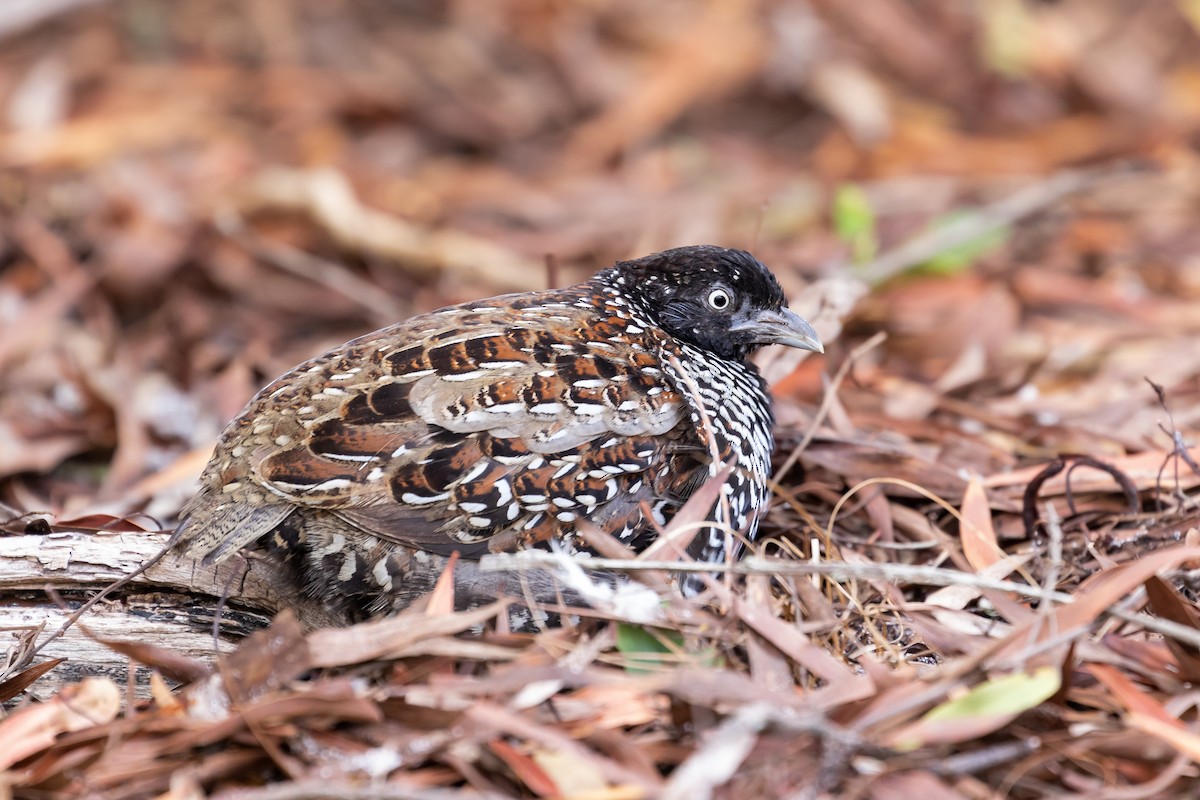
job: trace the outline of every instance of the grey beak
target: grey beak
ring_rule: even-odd
[[[784,308],[777,311],[761,311],[752,319],[732,327],[730,331],[752,331],[755,344],[778,344],[824,354],[824,348],[817,334],[811,325],[789,309]]]

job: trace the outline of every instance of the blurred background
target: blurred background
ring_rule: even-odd
[[[1194,0],[529,0],[92,0],[6,0],[0,4],[0,501],[17,509],[70,514],[145,511],[167,522],[190,491],[217,433],[259,386],[291,365],[362,332],[450,302],[573,282],[616,260],[690,242],[749,248],[777,272],[798,309],[814,318],[830,346],[826,358],[771,365],[786,453],[810,424],[831,375],[876,331],[888,338],[860,351],[801,466],[849,482],[887,469],[955,499],[970,472],[993,477],[994,503],[1009,469],[1059,450],[1110,456],[1169,446],[1163,410],[1144,378],[1162,384],[1179,430],[1195,429],[1200,369],[1200,280],[1197,161],[1200,126],[1200,4]]]

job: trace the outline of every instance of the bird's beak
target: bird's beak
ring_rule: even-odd
[[[824,354],[824,348],[816,332],[809,323],[787,308],[776,311],[767,310],[757,313],[753,318],[730,327],[731,332],[751,332],[755,344],[778,344]]]

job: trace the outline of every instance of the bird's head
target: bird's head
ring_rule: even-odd
[[[616,284],[663,329],[674,336],[728,359],[742,360],[763,345],[778,344],[822,353],[824,347],[810,324],[790,310],[780,285],[768,268],[747,252],[708,245],[675,248],[631,261],[619,262],[600,276],[603,280]]]

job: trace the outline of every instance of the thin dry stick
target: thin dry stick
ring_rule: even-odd
[[[1063,535],[1060,517],[1052,504],[1047,502],[1045,516],[1047,534],[1049,539],[1047,551],[1047,568],[1044,576],[1043,587],[1048,591],[1053,591],[1057,586],[1060,577],[1063,560]],[[1047,610],[1052,609],[1048,603]]]
[[[1038,623],[1030,627],[1028,634],[1030,645],[1028,649],[1020,654],[1020,660],[1024,661],[1059,644],[1063,644],[1074,636],[1068,636],[1066,640],[1060,640],[1060,633],[1053,629],[1039,645],[1042,625],[1054,626],[1056,621],[1052,595],[1058,582],[1062,564],[1062,550],[1063,536],[1060,519],[1054,506],[1047,503],[1046,510],[1045,524],[1049,539],[1049,545],[1047,549],[1047,567],[1041,584],[1045,593],[1044,598],[1039,604],[1037,615]]]
[[[474,791],[468,795],[457,791],[378,783],[360,786],[328,780],[307,779],[298,781],[282,782],[259,788],[223,790],[213,795],[214,800],[461,800],[466,797],[477,798],[481,800],[504,800],[503,796],[493,793],[480,794]]]
[[[667,360],[686,389],[692,401],[693,407],[698,415],[701,428],[704,432],[710,458],[710,475],[715,473],[722,463],[716,439],[712,433],[713,429],[698,385],[676,356],[671,354]]]
[[[853,349],[842,363],[826,390],[821,404],[800,443],[795,447],[779,470],[777,470],[772,480],[777,484],[795,464],[801,453],[811,442],[821,424],[830,411],[838,389],[856,361],[868,352],[883,343],[887,338],[886,332],[880,331]]]
[[[858,268],[846,267],[868,283],[877,284],[951,249],[971,242],[986,234],[1011,224],[1064,198],[1103,181],[1123,177],[1131,172],[1130,167],[1124,165],[1115,169],[1111,167],[1089,170],[1063,172],[1024,188],[951,224],[934,228],[888,251],[873,261]]]
[[[835,505],[831,512],[825,535],[831,542],[833,535],[833,530],[836,519],[843,506],[856,494],[861,490],[876,484],[890,484],[904,488],[916,493],[937,504],[957,521],[961,527],[968,524],[959,510],[953,507],[948,501],[919,485],[903,479],[888,477],[881,477],[864,480],[847,490]],[[1036,583],[1033,577],[1025,571],[1023,565],[1019,565],[1014,568],[1030,585]],[[946,536],[938,532],[941,537]]]
[[[344,266],[298,249],[262,239],[247,227],[241,217],[233,211],[216,215],[214,222],[218,231],[248,250],[252,254],[285,271],[309,281],[326,287],[365,308],[378,318],[390,322],[407,316],[404,309],[370,282],[360,278]]]
[[[845,562],[795,562],[752,556],[732,565],[661,560],[647,561],[591,557],[573,560],[583,569],[590,571],[616,570],[624,572],[638,572],[650,570],[667,570],[677,572],[722,572],[743,575],[777,575],[781,576],[826,575],[838,580],[886,580],[932,586],[959,585],[1013,592],[1023,596],[1041,600],[1051,598],[1058,602],[1071,603],[1073,596],[1062,592],[1048,592],[1040,586],[1000,579],[989,579],[970,573],[938,567],[929,567],[895,564],[853,564]],[[480,558],[481,571],[498,571],[554,568],[564,556],[539,550],[526,550],[521,552],[488,554]],[[1200,630],[1195,635],[1200,642]]]
[[[793,576],[823,575],[839,581],[858,580],[882,580],[931,586],[969,586],[973,588],[1005,591],[1041,601],[1050,600],[1063,604],[1073,603],[1076,599],[1073,595],[1056,591],[1047,591],[1041,586],[1006,580],[987,579],[974,574],[938,567],[925,567],[894,564],[852,564],[841,562],[788,562],[758,557],[748,557],[734,565],[669,561],[639,561],[590,557],[573,561],[585,570],[636,572],[647,570],[665,570],[679,572],[728,573],[744,575]],[[497,571],[554,568],[561,556],[540,551],[529,550],[516,553],[484,555],[479,564],[482,571]],[[1169,620],[1110,607],[1104,613],[1200,648],[1200,631]]]
[[[688,371],[684,368],[676,355],[670,355],[668,361],[686,388],[691,398],[693,406],[699,417],[701,428],[705,435],[711,460],[710,465],[710,477],[717,475],[724,463],[720,455],[716,437],[698,385]],[[732,521],[728,495],[722,492],[717,501],[721,512],[720,519],[726,523],[725,528]],[[724,531],[726,540],[725,551],[727,558],[735,555],[731,533],[728,529]],[[733,460],[733,469],[741,469]],[[724,526],[713,525],[709,527],[720,528]]]

